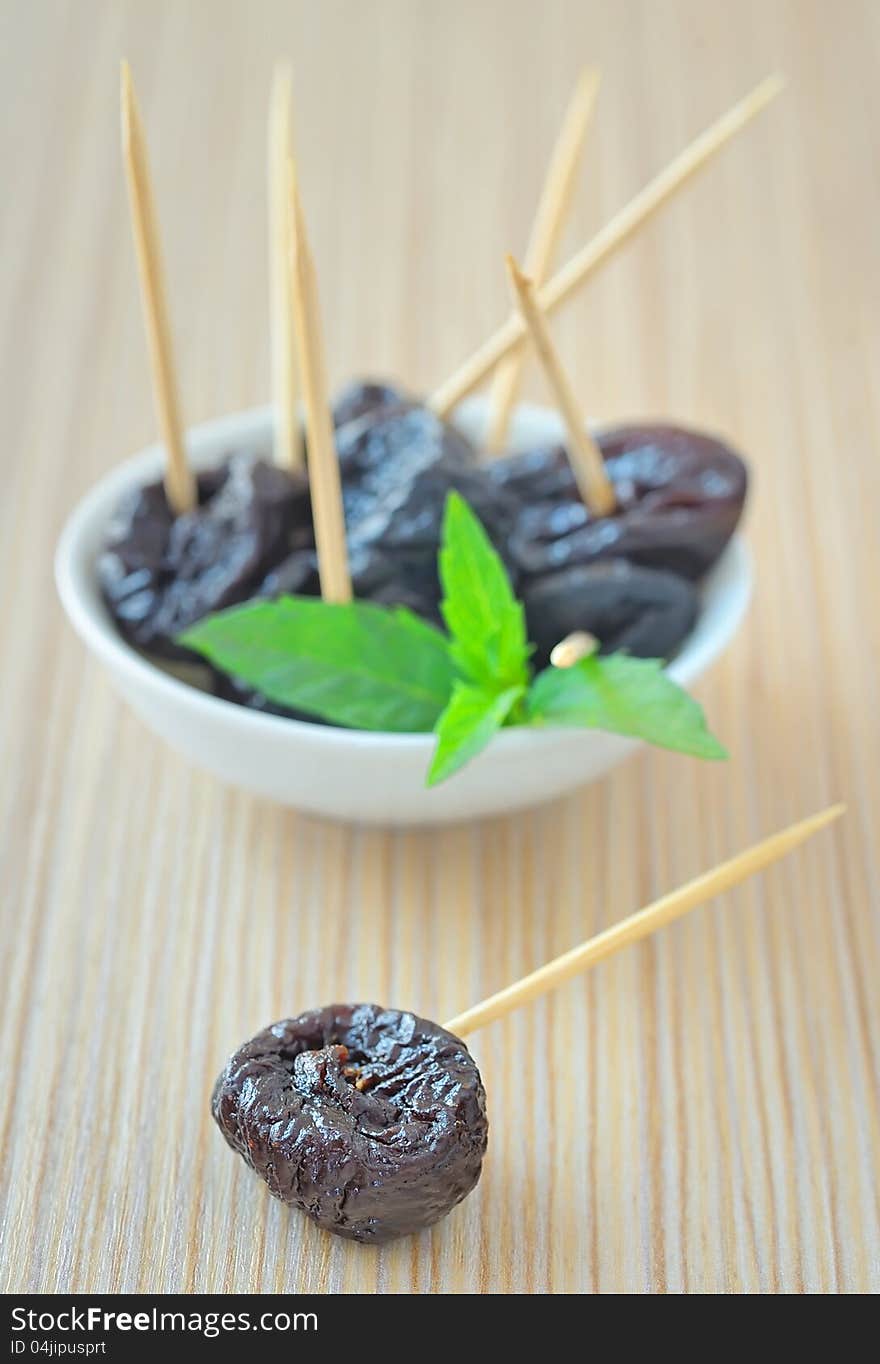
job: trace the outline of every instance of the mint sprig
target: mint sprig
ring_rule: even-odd
[[[727,752],[708,729],[701,706],[665,674],[660,661],[617,654],[604,657],[592,655],[567,668],[548,668],[535,678],[529,690],[526,706],[529,724],[585,727],[640,738],[655,745],[705,759],[726,759]]]
[[[707,759],[725,758],[725,750],[709,731],[701,707],[664,672],[662,662],[619,655],[585,657],[570,668],[548,668],[532,678],[524,611],[515,595],[503,563],[471,507],[454,491],[447,499],[438,565],[443,594],[441,607],[449,637],[408,610],[361,602],[335,606],[310,597],[253,602],[207,617],[184,633],[179,642],[276,703],[339,725],[368,730],[404,733],[435,732],[437,741],[426,781],[431,786],[447,779],[483,750],[501,728],[520,725],[595,728],[645,740],[658,746]]]
[[[484,748],[509,718],[513,709],[526,692],[522,684],[499,692],[457,681],[450,701],[435,725],[437,743],[427,778],[427,785],[432,786],[447,779]]]
[[[205,618],[180,636],[180,643],[206,657],[213,665],[259,691],[275,703],[312,714],[337,725],[376,731],[399,732],[430,732],[449,700],[455,675],[445,635],[405,608],[388,608],[365,602],[330,604],[314,598],[283,597],[277,600],[253,602]]]
[[[492,695],[508,688],[527,685],[530,650],[527,638],[524,609],[514,594],[506,569],[480,521],[462,497],[453,490],[447,497],[438,567],[443,593],[441,611],[450,635],[450,654],[461,674],[469,681]]]

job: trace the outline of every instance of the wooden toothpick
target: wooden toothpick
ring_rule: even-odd
[[[449,1021],[443,1026],[456,1036],[463,1037],[525,1004],[627,946],[649,935],[773,863],[842,815],[845,807],[837,804],[823,812],[804,820],[765,840],[559,957],[517,982]]]
[[[538,285],[543,284],[549,272],[569,210],[577,171],[587,131],[591,122],[601,78],[597,69],[587,68],[581,74],[570,102],[550,160],[524,261],[525,272]],[[497,366],[490,398],[490,411],[486,447],[492,453],[504,448],[511,413],[519,391],[526,351],[522,348]]]
[[[521,272],[512,256],[508,255],[506,259],[508,273],[515,298],[543,369],[565,423],[568,435],[567,453],[583,500],[595,517],[607,516],[615,510],[616,500],[614,490],[606,471],[601,451],[587,430],[585,419],[552,341],[543,311],[537,304],[532,283]]]
[[[289,162],[293,154],[292,135],[292,79],[290,67],[286,63],[277,65],[273,79],[269,115],[268,138],[269,261],[272,382],[275,425],[274,458],[278,465],[290,471],[303,465],[303,447],[299,413],[291,282]]]
[[[128,63],[123,61],[121,67],[121,108],[122,146],[150,358],[155,406],[166,455],[164,482],[168,503],[176,515],[188,511],[197,504],[196,482],[186,456],[156,216],[144,133]]]
[[[342,603],[352,600],[352,592],[348,564],[341,485],[325,371],[324,349],[314,265],[307,238],[292,158],[288,164],[288,190],[290,201],[292,289],[294,324],[306,417],[307,457],[321,591],[324,601]]]
[[[555,645],[550,654],[550,662],[553,667],[564,669],[572,667],[584,658],[593,655],[599,648],[599,641],[587,631],[578,630],[569,634]]]
[[[568,297],[633,236],[636,231],[778,95],[785,83],[780,75],[768,78],[706,130],[668,165],[541,289],[538,295],[539,306],[548,314]],[[521,317],[514,315],[432,395],[428,406],[441,417],[447,417],[454,407],[486,378],[500,361],[520,348],[527,334]]]

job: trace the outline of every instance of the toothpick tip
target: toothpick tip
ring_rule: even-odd
[[[137,122],[137,109],[131,68],[127,59],[123,58],[120,63],[120,100],[122,124],[123,146],[127,154],[132,154],[132,145],[135,135],[135,129]]]
[[[597,66],[588,64],[581,69],[576,85],[578,97],[582,100],[592,100],[595,96],[601,83],[602,76],[601,71]]]
[[[837,821],[847,811],[844,803],[837,803],[824,810],[807,817],[791,826],[778,836],[790,847],[794,847],[807,840],[827,826]]]
[[[281,146],[289,146],[292,134],[293,74],[291,63],[285,58],[276,62],[272,73],[270,103],[270,123],[278,138]]]
[[[845,814],[847,808],[845,803],[837,803],[814,815],[804,820],[800,827],[806,829],[818,829],[837,820]]]
[[[758,105],[762,106],[767,104],[779,95],[787,87],[787,79],[783,72],[775,72],[765,77],[753,91],[752,98]]]
[[[527,289],[531,288],[531,282],[523,273],[517,260],[511,252],[505,253],[505,264],[509,277],[517,289]]]

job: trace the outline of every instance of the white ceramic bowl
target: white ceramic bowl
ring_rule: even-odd
[[[412,825],[461,821],[510,812],[554,798],[600,777],[638,747],[639,742],[595,731],[511,729],[498,734],[486,751],[446,783],[429,790],[423,784],[433,746],[433,736],[367,733],[315,725],[253,712],[200,691],[144,659],[119,637],[99,594],[95,565],[112,509],[127,488],[160,475],[162,448],[155,446],[142,451],[108,474],[84,497],[67,521],[56,552],[56,579],[62,603],[76,631],[108,669],[114,684],[145,723],[185,756],[223,779],[270,799],[320,816],[377,824]],[[701,617],[668,671],[681,685],[690,686],[725,648],[744,616],[751,591],[751,564],[742,540],[737,536],[703,584]],[[194,467],[205,468],[233,449],[270,450],[272,423],[271,408],[244,411],[191,429],[187,442]],[[515,449],[562,437],[558,417],[549,410],[524,404],[517,412],[511,436]],[[462,405],[455,419],[465,433],[478,440],[486,419],[486,402],[476,398]]]

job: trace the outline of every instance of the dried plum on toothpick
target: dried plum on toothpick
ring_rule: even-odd
[[[517,525],[510,539],[510,557],[525,578],[523,596],[529,629],[540,658],[547,658],[559,637],[581,630],[596,636],[605,651],[626,650],[638,656],[668,658],[688,634],[697,616],[697,597],[686,578],[701,576],[727,545],[741,514],[746,488],[746,467],[730,449],[708,437],[667,427],[632,427],[609,433],[603,445],[590,433],[530,282],[508,256],[507,267],[516,301],[560,410],[568,434],[568,446],[499,460],[491,472],[494,483],[518,495]]]
[[[227,1142],[265,1182],[271,1194],[306,1214],[325,1231],[375,1246],[426,1229],[445,1217],[478,1184],[488,1140],[486,1096],[479,1070],[463,1038],[666,925],[766,867],[840,816],[838,805],[776,834],[552,961],[441,1026],[415,1014],[367,1004],[333,1004],[272,1024],[238,1049],[228,1061],[214,1087],[211,1111]]]
[[[163,483],[154,483],[135,490],[116,508],[97,567],[103,596],[122,634],[140,649],[171,657],[181,656],[175,636],[207,615],[250,598],[297,538],[312,540],[308,488],[303,474],[291,473],[258,459],[239,454],[197,478],[197,506],[176,515],[170,506]]]
[[[488,467],[491,480],[515,496],[520,510],[510,543],[510,555],[525,577],[530,577],[604,559],[622,558],[645,567],[663,569],[696,582],[713,566],[729,542],[741,518],[747,494],[748,476],[744,460],[726,442],[705,433],[660,423],[643,425],[631,424],[597,432],[596,441],[615,494],[615,510],[608,516],[596,517],[580,495],[568,453],[563,446],[545,447],[497,459]]]
[[[477,1066],[463,1042],[434,1023],[410,1013],[357,1004],[328,1006],[276,1023],[253,1038],[230,1058],[214,1089],[213,1115],[228,1141],[282,1201],[301,1208],[323,1229],[357,1241],[378,1243],[414,1233],[440,1220],[473,1189],[479,1178],[488,1135],[485,1093]]]
[[[508,492],[489,483],[473,446],[465,437],[426,408],[411,402],[376,410],[337,430],[337,446],[342,474],[346,527],[356,595],[376,601],[410,606],[428,619],[439,620],[440,586],[437,573],[437,558],[441,542],[444,508],[449,491],[455,490],[467,499],[503,556],[515,523],[517,504]]]

